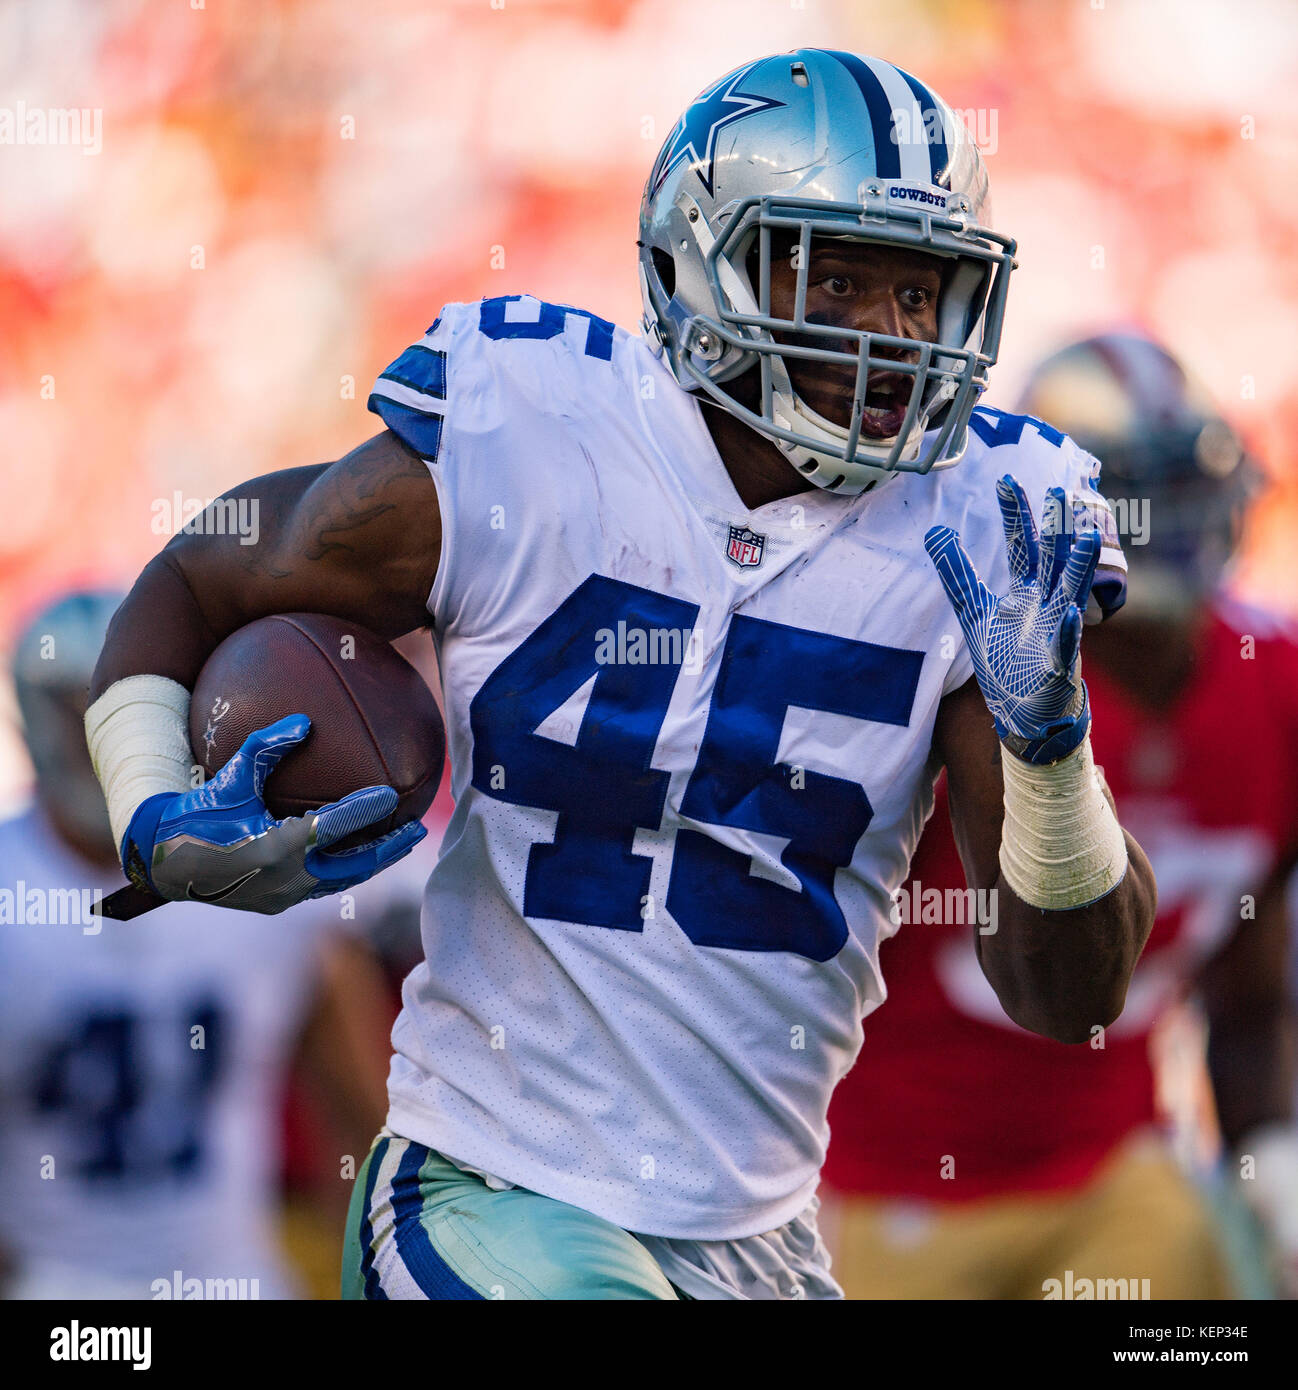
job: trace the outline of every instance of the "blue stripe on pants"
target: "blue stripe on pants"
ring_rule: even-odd
[[[455,1166],[439,1152],[387,1132],[380,1135],[356,1179],[349,1213],[342,1276],[343,1298],[382,1300],[642,1299],[673,1300],[679,1296],[645,1245],[632,1234],[586,1211],[523,1188],[492,1189],[480,1177]]]
[[[481,1300],[482,1296],[461,1280],[437,1253],[421,1221],[422,1201],[419,1173],[429,1151],[421,1145],[409,1142],[392,1183],[392,1197],[398,1253],[407,1270],[426,1297],[438,1300]]]
[[[373,1266],[373,1251],[374,1239],[370,1216],[374,1190],[378,1174],[386,1156],[390,1141],[385,1138],[376,1147],[370,1160],[370,1166],[368,1170],[361,1231],[362,1262],[366,1300],[386,1300],[386,1295],[381,1287],[377,1273]]]

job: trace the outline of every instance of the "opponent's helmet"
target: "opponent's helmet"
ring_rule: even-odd
[[[858,494],[898,470],[922,472],[959,461],[966,447],[968,421],[996,357],[1015,242],[986,227],[988,181],[979,152],[963,123],[931,89],[890,63],[835,50],[804,49],[746,64],[700,93],[674,127],[651,169],[641,208],[639,247],[644,330],[683,387],[702,391],[750,426],[772,439],[807,480],[840,494]],[[806,321],[804,314],[812,236],[907,248],[944,258],[935,344]],[[790,382],[790,360],[824,361],[853,369],[855,386],[850,426],[841,426],[810,409]],[[870,370],[912,378],[902,424],[893,437],[879,441],[860,435]],[[772,232],[796,238],[797,306],[792,320],[771,317]],[[757,363],[760,368],[761,402],[752,411],[725,386]],[[854,351],[836,350],[829,340],[852,340]],[[798,336],[800,344],[776,342],[775,333]]]
[[[113,844],[107,809],[87,751],[83,723],[90,681],[112,616],[125,595],[107,591],[75,591],[41,610],[26,626],[16,644],[12,660],[12,672],[26,742],[43,799],[54,804],[62,821],[74,825],[86,839],[102,839],[109,848]]]
[[[1109,500],[1122,530],[1129,567],[1128,612],[1173,617],[1197,605],[1216,587],[1240,538],[1245,507],[1260,477],[1236,433],[1219,412],[1206,389],[1160,343],[1140,334],[1114,332],[1075,342],[1043,360],[1030,375],[1017,408],[1063,430],[1101,462],[1099,489]]]

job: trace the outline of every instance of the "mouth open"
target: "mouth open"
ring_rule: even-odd
[[[895,372],[871,372],[868,379],[861,428],[861,435],[874,439],[891,438],[899,432],[905,417],[913,382],[909,376]]]

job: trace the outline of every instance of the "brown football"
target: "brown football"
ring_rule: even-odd
[[[385,639],[354,623],[322,614],[290,613],[259,619],[230,634],[210,656],[196,682],[190,708],[190,739],[195,758],[209,777],[220,769],[251,733],[296,712],[309,716],[313,725],[305,741],[285,754],[267,779],[263,799],[273,815],[281,818],[313,811],[359,789],[379,784],[391,786],[401,799],[389,818],[353,833],[335,847],[360,844],[425,813],[437,792],[445,756],[445,731],[437,703],[421,676]]]

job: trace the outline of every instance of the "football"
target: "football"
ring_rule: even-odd
[[[212,653],[196,681],[190,708],[190,740],[196,761],[209,777],[222,768],[249,734],[294,713],[306,714],[313,724],[305,742],[286,753],[267,779],[263,800],[275,817],[301,816],[357,790],[379,784],[391,786],[401,799],[389,818],[355,832],[334,847],[345,848],[367,841],[427,812],[438,788],[445,756],[444,726],[437,703],[421,676],[384,638],[354,623],[322,614],[292,613],[259,619],[230,634]]]

